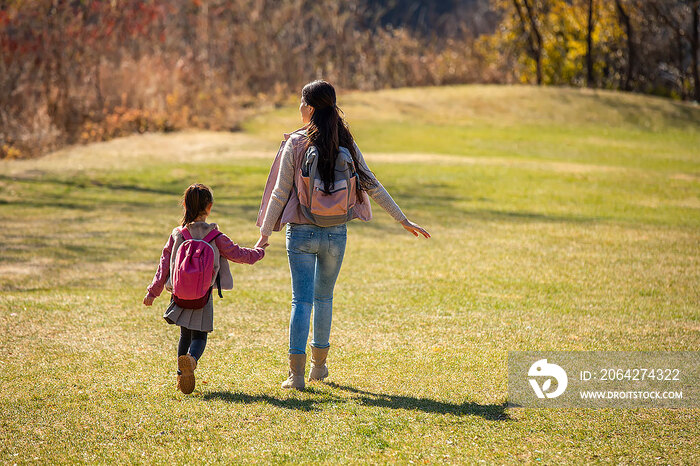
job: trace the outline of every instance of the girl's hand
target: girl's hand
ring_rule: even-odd
[[[408,231],[417,237],[421,234],[426,238],[431,238],[430,234],[424,229],[418,225],[412,222],[406,218],[402,223],[401,221],[402,226]]]
[[[261,247],[264,249],[269,246],[269,241],[268,243],[269,237],[270,236],[261,235],[258,241],[255,246],[256,248]]]
[[[148,294],[144,297],[143,302],[143,304],[146,306],[151,306],[153,303],[155,299],[155,297],[149,294]]]

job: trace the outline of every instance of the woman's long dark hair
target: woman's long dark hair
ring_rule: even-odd
[[[209,204],[213,203],[213,195],[211,189],[203,184],[197,183],[190,186],[184,191],[182,204],[184,212],[183,213],[182,225],[183,227],[192,222],[203,213],[205,212]]]
[[[339,114],[340,110],[336,104],[336,95],[335,90],[331,84],[322,80],[318,80],[305,85],[302,91],[302,98],[305,103],[315,109],[306,128],[308,137],[306,149],[313,145],[317,148],[319,155],[318,171],[324,184],[324,191],[329,194],[334,180],[335,165],[340,145],[346,147],[351,154],[359,180],[357,184],[357,202],[363,203],[362,191],[367,191],[375,186],[373,178],[358,162],[358,158],[355,148],[354,141],[347,124]]]

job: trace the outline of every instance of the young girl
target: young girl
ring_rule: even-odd
[[[263,258],[267,244],[252,249],[239,246],[223,233],[219,233],[209,243],[214,251],[214,271],[208,297],[203,308],[189,309],[176,304],[173,296],[163,316],[168,323],[178,325],[181,331],[178,347],[178,365],[177,388],[187,395],[195,389],[194,371],[206,345],[207,334],[213,330],[213,300],[212,289],[216,282],[217,274],[220,279],[219,287],[231,290],[233,282],[227,260],[239,263],[253,264]],[[216,224],[205,223],[213,204],[213,196],[211,190],[203,184],[193,184],[184,192],[183,203],[184,213],[182,221],[182,228],[174,228],[163,250],[157,271],[143,301],[144,305],[151,306],[155,298],[160,295],[164,287],[169,291],[173,289],[171,277],[178,249],[186,239],[203,239],[214,230],[218,228]]]

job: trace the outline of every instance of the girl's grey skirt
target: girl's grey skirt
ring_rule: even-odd
[[[171,300],[170,304],[164,313],[163,317],[169,324],[173,324],[193,330],[205,332],[209,332],[213,331],[213,292],[206,305],[200,309],[184,309],[177,305]]]

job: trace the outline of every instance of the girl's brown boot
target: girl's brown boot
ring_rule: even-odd
[[[197,362],[195,358],[188,354],[179,356],[178,361],[178,368],[180,372],[178,376],[178,387],[184,394],[188,394],[192,393],[195,387],[195,380],[194,371],[197,366]]]

